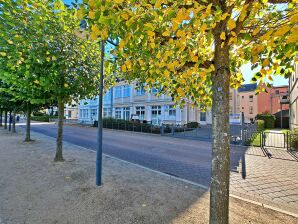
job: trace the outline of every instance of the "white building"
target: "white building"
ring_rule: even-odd
[[[131,118],[136,117],[142,122],[151,123],[155,125],[166,124],[183,124],[195,121],[203,125],[206,124],[211,124],[211,114],[209,111],[205,112],[200,112],[199,108],[194,108],[187,104],[182,108],[175,105],[170,96],[164,95],[156,96],[158,90],[152,88],[152,92],[146,91],[143,87],[139,87],[135,84],[128,84],[124,82],[120,82],[118,85],[110,89],[104,96],[104,106],[103,117],[112,117],[118,119],[130,120]],[[79,105],[79,122],[91,124],[97,120],[98,102],[98,96],[94,99],[82,100]]]

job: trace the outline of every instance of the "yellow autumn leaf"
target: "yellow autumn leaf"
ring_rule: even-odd
[[[169,77],[170,73],[168,70],[165,70],[164,72],[164,76],[167,77]]]
[[[263,67],[265,67],[269,65],[270,63],[271,62],[267,59],[265,59],[262,64]]]
[[[268,79],[271,81],[273,81],[272,75],[271,77],[269,74]]]
[[[84,9],[84,7],[82,6],[78,9],[77,14],[78,19],[83,19],[85,14]]]
[[[0,55],[4,57],[5,55],[6,57],[6,53],[4,52],[0,52]]]
[[[290,19],[290,22],[294,23],[298,23],[298,14],[293,15]]]
[[[200,31],[200,32],[204,33],[207,28],[207,25],[205,23],[201,26]]]
[[[123,13],[120,15],[124,20],[128,20],[129,19],[129,15],[127,13]]]
[[[260,27],[258,26],[253,32],[252,34],[253,36],[257,35],[260,31]]]
[[[180,95],[178,96],[184,97],[185,96],[185,92],[180,86],[177,90],[177,93]]]
[[[37,80],[35,80],[34,83],[38,85],[39,84],[41,83]]]
[[[222,32],[220,35],[220,39],[223,40],[227,39],[226,38],[225,32]]]
[[[277,30],[274,34],[274,36],[282,36],[286,33],[291,29],[289,26],[283,26],[278,29]]]
[[[229,19],[227,25],[230,30],[233,30],[236,26],[236,24],[234,20],[233,19]]]
[[[95,11],[89,11],[88,17],[91,19],[95,19]]]
[[[160,0],[156,0],[155,7],[156,8],[160,8],[162,1]]]
[[[124,72],[126,72],[127,71],[126,66],[127,65],[122,65],[121,67],[121,71]]]
[[[221,17],[221,20],[225,20],[226,18],[227,17],[231,14],[227,13],[224,13]]]
[[[153,37],[155,36],[155,33],[151,31],[147,31],[148,36]]]
[[[123,2],[123,0],[114,0],[115,3],[119,4]]]
[[[176,34],[177,37],[180,37],[185,36],[185,32],[181,30],[178,30]]]
[[[170,34],[170,32],[168,31],[166,31],[162,33],[162,36],[169,36]]]
[[[69,87],[69,86],[66,82],[64,85],[65,88]]]
[[[146,23],[143,25],[151,29],[152,30],[154,30],[155,29],[152,23]]]
[[[107,29],[103,29],[105,30],[102,30],[101,34],[101,38],[104,40],[106,40],[108,37],[108,33]]]
[[[92,33],[97,36],[99,36],[100,32],[100,31],[97,25],[95,24],[93,24],[91,28],[91,33]]]

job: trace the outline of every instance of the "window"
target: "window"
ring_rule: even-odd
[[[131,88],[130,85],[126,85],[124,86],[123,87],[123,97],[130,97],[130,92]]]
[[[206,120],[206,112],[200,112],[200,121],[201,121],[205,122]]]
[[[251,105],[249,108],[249,113],[252,114],[253,114],[253,107]]]
[[[175,117],[176,117],[176,107],[175,109],[174,105],[170,105],[169,108],[169,116],[172,117],[170,116]]]
[[[97,109],[91,109],[91,118],[93,119],[97,119],[98,115],[97,112],[98,114]]]
[[[249,98],[249,102],[253,102],[253,95],[250,95]]]
[[[136,94],[137,95],[141,96],[139,95],[145,95],[145,90],[144,86],[138,85],[137,86],[136,91],[137,89]]]
[[[108,102],[111,101],[111,89],[107,91],[104,96],[104,102]]]
[[[229,93],[229,100],[232,100],[233,96],[232,98],[232,93]]]
[[[122,96],[122,86],[119,86],[115,87],[115,98],[121,98]]]
[[[104,108],[103,113],[103,117],[111,117],[112,113],[110,112],[112,112],[110,107],[106,108]]]
[[[151,110],[152,118],[152,124],[158,124],[160,123],[159,116],[160,114],[161,116],[161,106],[152,106]]]
[[[157,115],[161,115],[161,106],[152,106],[152,116],[157,117]]]
[[[120,107],[116,107],[115,110],[115,118],[117,119],[121,119],[121,108]]]
[[[145,118],[145,107],[143,106],[139,106],[137,107],[136,108],[136,113],[139,117],[139,120],[144,120]]]
[[[279,94],[279,90],[275,90],[275,94],[279,95],[277,94]]]
[[[123,119],[128,120],[130,119],[130,107],[123,107]]]

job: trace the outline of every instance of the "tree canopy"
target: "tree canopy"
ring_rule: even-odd
[[[211,102],[210,97],[212,89],[211,75],[215,70],[214,63],[216,35],[221,48],[229,49],[229,68],[231,72],[230,83],[231,87],[237,87],[241,84],[243,79],[240,69],[242,65],[250,62],[253,67],[259,70],[255,75],[252,81],[258,81],[260,88],[265,83],[272,81],[272,75],[281,75],[288,77],[292,70],[294,58],[297,51],[298,29],[297,25],[298,19],[297,1],[271,0],[256,1],[252,0],[219,1],[195,0],[169,0],[163,1],[157,0],[133,1],[113,0],[85,0],[78,13],[81,18],[88,17],[90,25],[91,38],[95,39],[99,37],[105,39],[119,40],[120,42],[113,53],[117,59],[116,69],[128,80],[139,80],[150,85],[161,86],[163,91],[169,93],[178,101],[186,97],[196,104],[202,103],[210,106]]]

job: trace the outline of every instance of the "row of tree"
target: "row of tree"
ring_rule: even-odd
[[[83,31],[80,27],[81,20],[77,18],[77,12],[75,8],[66,7],[62,1],[58,0],[3,0],[0,5],[0,92],[1,96],[0,101],[0,105],[5,111],[9,111],[13,110],[15,115],[18,105],[22,105],[22,110],[26,112],[27,124],[26,141],[30,141],[30,117],[33,108],[56,104],[58,105],[58,124],[57,143],[55,161],[63,161],[62,148],[63,125],[64,113],[64,105],[73,101],[77,101],[83,98],[96,95],[98,86],[99,74],[100,48],[96,42],[84,37]]]
[[[4,92],[12,95],[15,101],[20,100],[26,103],[28,116],[32,106],[57,101],[59,110],[59,127],[57,137],[56,161],[62,160],[62,135],[64,104],[73,99],[77,100],[95,94],[97,88],[99,61],[100,56],[97,41],[107,41],[113,44],[112,58],[116,60],[112,69],[104,71],[108,74],[117,70],[117,77],[144,83],[160,89],[160,93],[170,94],[177,103],[183,103],[186,99],[203,108],[212,106],[212,169],[210,203],[210,223],[228,224],[230,151],[229,124],[229,89],[238,87],[242,82],[241,66],[248,63],[257,71],[252,81],[259,82],[258,91],[262,91],[263,83],[272,81],[272,75],[281,75],[288,77],[293,70],[293,62],[297,53],[298,29],[298,9],[297,0],[264,0],[260,1],[246,0],[233,1],[205,0],[147,0],[143,1],[135,0],[128,1],[120,0],[83,0],[77,11],[77,5],[67,9],[60,0],[3,0],[0,5],[0,29],[4,31],[0,35],[0,79],[5,85]],[[88,21],[89,32],[83,34],[78,28],[81,20]],[[93,41],[89,41],[89,35]]]

